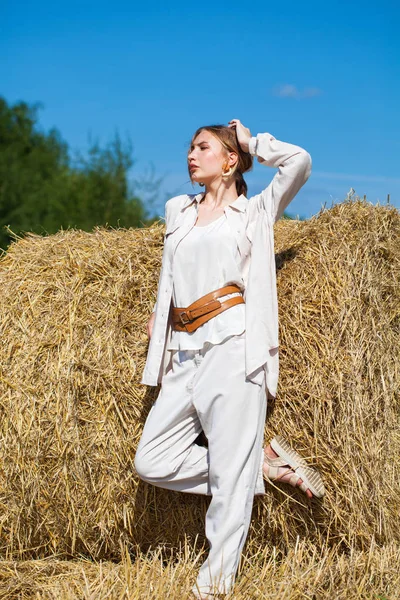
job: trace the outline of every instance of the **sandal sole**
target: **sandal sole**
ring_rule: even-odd
[[[278,435],[271,440],[270,445],[272,449],[292,467],[301,478],[305,484],[311,491],[314,496],[320,498],[325,495],[325,488],[320,474],[316,469],[309,466],[304,458],[296,452],[282,436]]]

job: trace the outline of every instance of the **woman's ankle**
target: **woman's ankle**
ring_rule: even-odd
[[[270,445],[269,443],[264,449],[264,452],[268,457],[273,458],[277,458],[279,455],[274,451]]]

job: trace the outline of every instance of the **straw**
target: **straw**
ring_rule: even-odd
[[[70,229],[47,237],[31,234],[16,239],[0,262],[0,329],[2,344],[0,368],[0,424],[1,556],[6,560],[39,559],[56,554],[61,558],[87,557],[96,560],[119,560],[121,543],[133,552],[161,545],[164,553],[178,548],[186,536],[192,550],[202,549],[207,498],[159,489],[139,481],[132,463],[145,419],[159,389],[140,384],[148,346],[146,324],[156,296],[165,227],[159,223],[143,229],[96,229],[90,233]],[[289,485],[266,485],[266,496],[256,498],[246,552],[265,545],[285,554],[299,541],[307,540],[321,554],[324,548],[367,552],[373,542],[382,546],[399,542],[400,518],[398,509],[400,452],[399,401],[400,214],[394,207],[374,205],[357,198],[322,211],[307,221],[278,221],[275,230],[280,327],[280,376],[277,399],[268,402],[265,441],[279,433],[321,470],[327,492],[324,500],[310,500]]]

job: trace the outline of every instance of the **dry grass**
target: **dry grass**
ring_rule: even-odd
[[[201,551],[207,499],[158,489],[138,481],[133,468],[133,457],[144,420],[158,390],[139,385],[147,349],[146,323],[155,295],[160,264],[164,227],[159,224],[140,230],[65,231],[46,238],[30,235],[15,242],[0,262],[0,330],[2,348],[0,367],[0,525],[1,555],[6,561],[50,557],[119,560],[121,543],[131,550],[160,546],[164,558],[188,536],[191,551]],[[256,499],[246,556],[260,556],[261,570],[254,572],[251,594],[255,597],[257,578],[265,576],[268,593],[280,598],[317,597],[289,590],[303,581],[329,587],[339,580],[361,589],[387,592],[391,590],[376,573],[390,573],[390,556],[397,553],[400,539],[399,494],[400,437],[399,406],[400,214],[393,206],[374,206],[358,199],[337,205],[307,221],[280,221],[276,226],[281,355],[281,373],[277,400],[270,403],[265,432],[267,440],[277,431],[289,437],[298,449],[318,464],[323,473],[328,494],[323,501],[309,500],[292,488],[268,486],[266,497]],[[122,565],[86,565],[86,585],[81,563],[18,563],[15,582],[29,580],[28,572],[37,569],[37,580],[53,571],[60,584],[70,576],[95,591],[104,577],[118,590],[133,584]],[[183,562],[160,572],[160,585],[186,585]],[[139,563],[144,591],[152,593],[146,573],[154,574],[161,557]],[[298,582],[294,585],[291,557],[298,539],[297,549],[304,548]],[[265,545],[286,557],[280,567],[257,549]],[[104,597],[77,587],[76,597]],[[372,573],[371,581],[362,583],[365,573]],[[7,571],[12,563],[3,561],[0,566]],[[383,547],[370,553],[371,543]],[[322,563],[324,575],[316,582]]]
[[[0,600],[26,600],[31,599],[60,600],[158,600],[166,598],[184,600],[191,598],[191,589],[199,564],[204,558],[201,553],[196,555],[187,543],[167,560],[162,550],[132,556],[125,549],[118,564],[110,562],[64,561],[53,558],[19,562],[6,561],[0,562]],[[275,548],[254,550],[243,557],[234,591],[225,598],[239,600],[280,600],[319,599],[352,600],[359,599],[394,600],[398,598],[400,587],[400,548],[396,544],[378,548],[373,543],[368,551],[362,552],[353,550],[345,554],[340,554],[333,548],[320,550],[305,542],[296,544],[284,557]]]

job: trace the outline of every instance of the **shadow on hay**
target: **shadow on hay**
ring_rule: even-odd
[[[276,271],[280,271],[286,264],[295,259],[297,254],[299,250],[299,246],[295,247],[293,246],[275,254]]]

